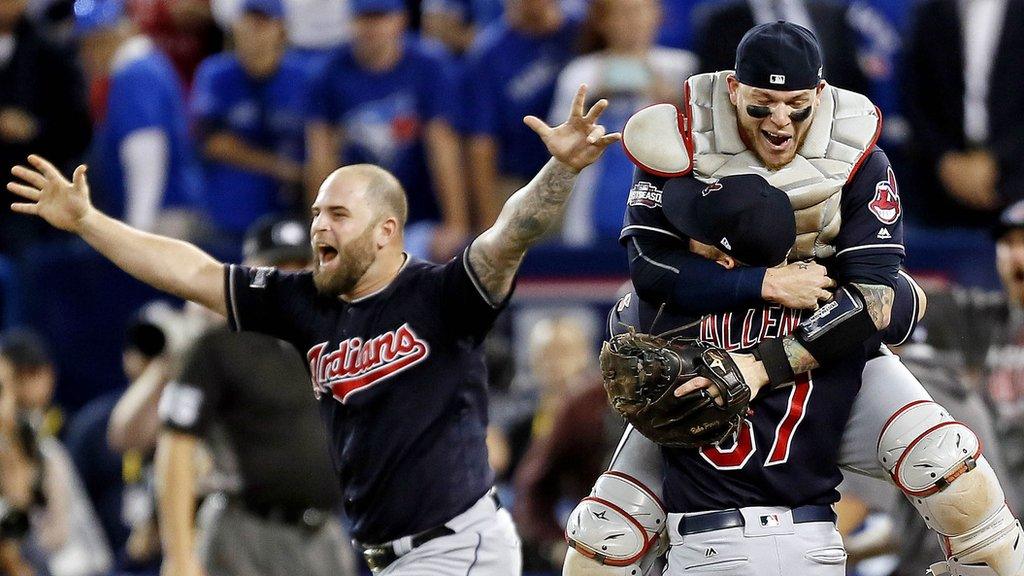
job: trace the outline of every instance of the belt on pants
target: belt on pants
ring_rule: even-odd
[[[445,525],[440,525],[415,534],[409,537],[406,546],[398,545],[403,538],[380,544],[371,545],[356,543],[357,547],[361,549],[364,560],[374,574],[378,573],[412,550],[434,539],[455,534],[455,530]],[[496,508],[500,509],[501,505],[496,493],[492,490],[487,495],[493,502]],[[401,548],[405,548],[400,554],[397,550]]]
[[[684,516],[679,520],[678,530],[681,535],[693,534],[745,526],[744,517],[738,509],[731,509],[688,516]],[[835,522],[837,516],[830,505],[807,505],[791,509],[794,524],[817,522]]]

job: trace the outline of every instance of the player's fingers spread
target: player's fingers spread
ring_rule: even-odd
[[[82,187],[86,184],[85,177],[87,169],[87,165],[79,165],[74,171],[72,180],[77,189]]]
[[[35,154],[28,156],[28,161],[48,179],[51,179],[59,181],[64,179],[59,170],[51,163],[44,158]]]
[[[602,125],[598,125],[593,128],[589,134],[587,139],[590,144],[595,144],[605,135],[606,129]]]
[[[586,84],[581,84],[578,89],[573,101],[570,117],[571,118],[584,116],[584,105],[587,87]]]
[[[523,118],[523,122],[536,133],[543,136],[552,130],[544,121],[535,116],[530,115]]]
[[[606,147],[612,144],[621,140],[622,135],[619,131],[614,133],[605,135],[599,140],[598,144],[602,146],[602,147]]]
[[[593,105],[584,117],[584,119],[590,122],[596,121],[608,106],[609,104],[606,99],[600,99]]]
[[[11,192],[28,200],[37,201],[42,193],[39,190],[33,187],[15,182],[8,182],[7,189]]]
[[[38,205],[33,203],[12,203],[11,206],[12,211],[19,213],[31,215],[38,215]]]
[[[41,174],[24,166],[16,165],[11,170],[12,175],[23,180],[29,184],[41,189],[46,183],[46,178]]]

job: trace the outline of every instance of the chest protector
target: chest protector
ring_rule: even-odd
[[[747,149],[739,134],[735,107],[730,103],[726,79],[731,71],[694,75],[686,81],[686,104],[682,113],[670,104],[660,104],[643,109],[630,118],[623,130],[623,143],[630,158],[645,171],[664,177],[675,177],[691,173],[700,180],[709,182],[725,176],[756,173],[789,195],[796,217],[797,239],[789,260],[830,257],[836,252],[832,243],[841,225],[840,207],[841,191],[874,145],[881,128],[881,117],[876,107],[863,95],[830,86],[824,88],[815,116],[803,143],[793,161],[777,171],[768,170],[754,153]]]

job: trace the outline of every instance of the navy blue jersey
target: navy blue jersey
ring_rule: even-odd
[[[438,526],[472,506],[493,484],[484,437],[487,423],[486,372],[480,343],[505,303],[489,303],[463,255],[441,266],[410,258],[395,279],[381,291],[351,302],[317,295],[311,272],[284,273],[272,268],[250,268],[232,265],[226,269],[228,318],[232,329],[262,332],[290,342],[307,358],[314,392],[321,409],[354,538],[367,543],[382,542]]]
[[[841,362],[800,375],[794,385],[776,390],[763,389],[751,404],[752,413],[745,420],[734,439],[728,439],[719,446],[700,449],[662,449],[665,465],[664,499],[668,512],[692,512],[749,506],[798,506],[808,504],[832,504],[840,499],[836,488],[842,479],[837,461],[843,433],[855,396],[858,392],[866,355],[857,351]],[[633,325],[639,331],[703,340],[731,351],[747,352],[763,338],[788,335],[799,323],[804,312],[771,305],[696,318],[683,316],[666,307],[660,310],[631,293],[619,301],[609,317],[609,330],[616,334]]]

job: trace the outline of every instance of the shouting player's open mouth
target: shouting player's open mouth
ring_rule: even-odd
[[[326,265],[335,260],[338,255],[338,250],[330,245],[318,242],[315,247],[318,258],[318,262],[320,266]]]
[[[761,135],[768,144],[770,148],[777,151],[781,151],[787,149],[793,136],[789,134],[772,132],[767,130],[761,129],[760,131]]]

